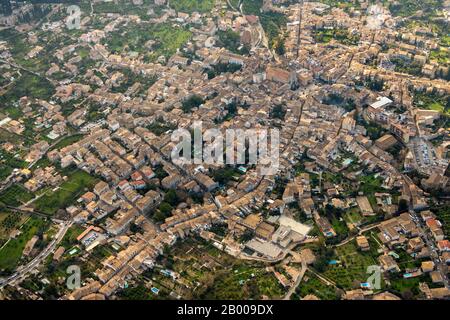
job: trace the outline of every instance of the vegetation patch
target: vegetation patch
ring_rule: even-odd
[[[50,215],[54,214],[57,210],[71,205],[84,191],[93,187],[98,182],[97,178],[91,176],[85,172],[80,170],[77,170],[70,174],[69,175],[67,181],[63,182],[56,191],[50,191],[38,199],[33,204],[36,209]]]
[[[22,185],[18,184],[14,184],[8,188],[1,193],[0,194],[0,202],[6,205],[14,207],[17,207],[33,199],[34,195],[23,187]]]
[[[21,233],[18,237],[9,241],[0,251],[0,270],[7,274],[12,273],[14,269],[15,269],[19,262],[26,244],[34,235],[42,234],[45,229],[47,225],[45,221],[41,218],[31,217],[20,229]]]
[[[307,270],[302,281],[291,298],[293,300],[297,300],[303,298],[307,295],[313,294],[322,300],[338,300],[339,296],[337,291],[335,287],[331,285],[328,285],[321,280],[315,275],[311,272]]]
[[[197,12],[204,13],[209,12],[214,8],[215,0],[174,0],[170,1],[170,6],[174,8],[177,11],[187,13]]]

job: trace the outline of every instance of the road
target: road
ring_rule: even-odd
[[[295,282],[291,287],[287,293],[284,297],[283,300],[290,300],[290,299],[292,295],[300,284],[308,268],[306,262],[303,260],[302,259],[301,269],[300,273]]]
[[[26,210],[19,208],[11,206],[6,206],[6,208],[14,212],[20,213],[26,215],[33,215],[46,219],[50,218],[50,216],[49,215],[42,212],[37,211],[33,210]]]
[[[67,221],[61,224],[61,228],[58,232],[55,237],[46,248],[42,251],[30,262],[24,266],[20,266],[14,274],[8,278],[0,281],[0,288],[3,288],[4,286],[12,284],[17,281],[19,282],[22,280],[41,263],[53,252],[64,237],[67,231],[73,223],[72,221]]]

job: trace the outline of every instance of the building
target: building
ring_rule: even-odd
[[[399,272],[400,270],[399,266],[397,264],[392,256],[385,254],[378,258],[379,261],[383,271],[388,272]]]
[[[361,251],[368,251],[370,250],[370,246],[368,240],[364,235],[356,237],[356,241],[358,246]]]
[[[266,78],[267,80],[277,82],[283,84],[289,84],[291,88],[297,87],[298,85],[298,79],[297,74],[293,71],[289,71],[275,67],[268,66],[266,69]]]

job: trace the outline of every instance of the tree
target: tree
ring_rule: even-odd
[[[284,38],[280,37],[279,37],[275,44],[275,52],[279,55],[284,55],[286,53],[285,42]]]
[[[321,272],[321,273],[325,271],[327,266],[327,261],[322,257],[318,258],[317,258],[315,262],[313,264],[314,268],[319,272]]]
[[[406,290],[402,292],[402,295],[403,299],[407,300],[411,300],[412,299],[414,295],[411,290],[407,289]]]
[[[254,236],[254,232],[252,230],[248,229],[244,231],[244,232],[239,239],[240,242],[242,243],[250,241]]]
[[[226,185],[233,177],[235,172],[234,169],[230,168],[220,168],[212,172],[212,178],[216,181],[223,185]]]
[[[191,96],[182,102],[182,108],[183,112],[187,113],[190,112],[193,108],[197,108],[204,103],[204,102],[203,98],[197,95],[193,95]]]
[[[134,223],[133,222],[130,226],[130,231],[134,233],[143,233],[143,232],[142,228]]]
[[[407,200],[405,199],[400,199],[399,201],[398,212],[399,214],[404,212],[408,211],[408,209],[409,205]]]
[[[254,278],[247,282],[246,283],[244,289],[245,290],[248,292],[248,296],[252,299],[259,299],[261,294],[256,279],[255,280]]]
[[[316,259],[314,263],[313,262],[313,267],[319,272],[323,272],[326,270],[328,263],[329,260],[333,257],[334,253],[333,249],[330,248],[320,247],[320,250]]]
[[[164,201],[172,206],[176,206],[179,202],[179,198],[175,190],[173,189],[171,189],[167,191],[164,197]]]
[[[166,217],[162,212],[158,210],[154,213],[153,218],[155,222],[162,222],[164,221]]]
[[[276,104],[272,109],[270,113],[270,118],[274,119],[278,119],[283,120],[285,116],[286,112],[285,108],[284,108],[283,104]]]
[[[159,211],[166,217],[168,217],[173,209],[173,208],[170,204],[166,202],[162,202],[159,207]]]
[[[219,31],[218,33],[219,39],[219,43],[224,47],[230,51],[235,53],[239,53],[240,41],[240,34],[230,29],[229,29],[225,31]]]
[[[231,116],[234,116],[237,112],[237,103],[235,102],[231,102],[231,103],[226,105],[226,108],[228,112]]]
[[[44,290],[44,295],[49,298],[52,299],[56,298],[58,296],[58,292],[57,287],[53,284],[49,284]]]

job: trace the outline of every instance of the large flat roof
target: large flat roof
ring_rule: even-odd
[[[270,258],[276,258],[281,255],[282,251],[282,249],[270,242],[263,242],[259,240],[255,239],[253,239],[246,243],[247,247],[253,250]]]
[[[376,102],[372,103],[371,106],[372,107],[376,109],[383,107],[387,105],[388,105],[393,102],[392,100],[386,97],[378,97]]]
[[[290,227],[292,231],[294,231],[302,235],[306,236],[311,229],[311,227],[307,225],[298,222],[291,218],[285,216],[281,216],[278,221],[282,227],[283,226]]]

